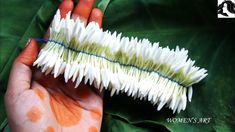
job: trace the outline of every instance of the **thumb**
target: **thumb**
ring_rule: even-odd
[[[32,73],[31,67],[37,56],[38,52],[38,47],[37,42],[33,39],[29,39],[29,40],[26,45],[26,46],[23,50],[18,56],[15,60],[13,64],[9,78],[7,91],[7,95],[13,97],[11,96],[15,96],[30,88]]]

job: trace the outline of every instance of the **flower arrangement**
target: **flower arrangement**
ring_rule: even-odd
[[[53,74],[55,78],[62,74],[63,74],[66,82],[70,79],[76,84],[75,87],[78,87],[82,80],[86,83],[92,84],[101,91],[104,89],[111,91],[111,96],[124,92],[129,96],[136,98],[144,99],[150,101],[153,105],[158,104],[157,110],[159,110],[165,105],[174,111],[172,113],[179,112],[186,109],[187,99],[191,101],[193,92],[192,85],[200,81],[207,76],[207,70],[205,69],[194,66],[195,61],[188,58],[188,52],[185,48],[180,49],[177,45],[176,49],[171,49],[159,46],[159,43],[152,43],[147,39],[143,39],[123,37],[121,34],[113,33],[100,29],[98,24],[94,22],[89,23],[87,26],[78,19],[74,20],[70,18],[70,12],[67,14],[65,19],[61,19],[60,12],[58,9],[50,28],[50,36],[48,40],[42,40],[47,43],[41,50],[34,64],[36,66],[41,68],[42,72]]]

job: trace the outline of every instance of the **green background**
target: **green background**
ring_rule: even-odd
[[[227,132],[234,131],[235,117],[235,60],[235,19],[217,19],[217,0],[110,0],[103,0],[99,6],[105,11],[103,28],[108,30],[122,32],[126,36],[136,36],[140,38],[147,38],[152,41],[160,42],[160,46],[168,46],[173,48],[177,45],[184,47],[189,50],[189,56],[196,61],[196,65],[208,69],[209,74],[203,81],[198,84],[194,85],[194,92],[192,102],[187,104],[187,109],[179,114],[174,114],[166,108],[159,111],[148,102],[135,100],[123,94],[109,98],[109,92],[105,92],[104,103],[104,114],[102,126],[102,131],[113,132],[138,132],[161,131],[174,131],[178,132],[191,131],[214,131]],[[29,37],[42,37],[45,32],[60,1],[56,0],[35,0],[31,1],[21,0],[1,0],[0,7],[0,104],[0,129],[8,132],[7,122],[4,107],[3,99],[7,84],[8,77],[12,62],[17,55],[23,48]],[[211,118],[210,123],[177,123],[167,122],[167,118]],[[96,5],[101,1],[96,1]],[[106,8],[108,1],[109,5]]]

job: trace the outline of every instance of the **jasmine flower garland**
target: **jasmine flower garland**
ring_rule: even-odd
[[[45,74],[53,74],[55,78],[64,73],[65,83],[70,79],[76,84],[75,87],[78,87],[82,80],[86,83],[92,84],[101,91],[103,88],[111,91],[111,96],[123,92],[132,97],[148,100],[153,104],[158,104],[157,110],[159,110],[165,105],[174,111],[173,113],[185,110],[187,102],[187,96],[189,101],[191,101],[193,91],[191,86],[207,76],[207,70],[194,66],[195,61],[188,58],[188,51],[177,46],[176,49],[172,49],[160,47],[158,43],[151,43],[148,39],[143,39],[123,37],[115,32],[113,33],[100,29],[98,24],[94,22],[89,23],[86,27],[79,19],[74,20],[70,18],[71,12],[67,14],[65,19],[61,19],[60,12],[58,9],[50,28],[50,36],[48,40],[45,40],[47,44],[41,50],[34,64],[35,66],[40,67]]]

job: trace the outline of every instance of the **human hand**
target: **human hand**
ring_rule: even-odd
[[[38,47],[36,42],[34,39],[30,39],[25,48],[15,60],[12,67],[9,79],[7,91],[5,95],[5,101],[6,109],[10,130],[19,132],[22,131],[45,131],[49,132],[58,131],[78,131],[87,132],[85,131],[93,132],[100,131],[101,123],[102,120],[103,102],[101,95],[91,86],[82,84],[76,89],[74,88],[74,84],[70,79],[68,83],[64,82],[63,76],[60,76],[55,79],[52,75],[45,75],[37,69],[32,71],[32,65],[36,58],[38,53]],[[92,7],[94,0],[80,0],[75,9],[72,0],[63,0],[59,7],[63,18],[68,12],[73,10],[72,18],[76,19],[78,16],[83,22],[87,23],[91,21],[96,21],[101,27],[103,15],[99,9],[92,9]]]

